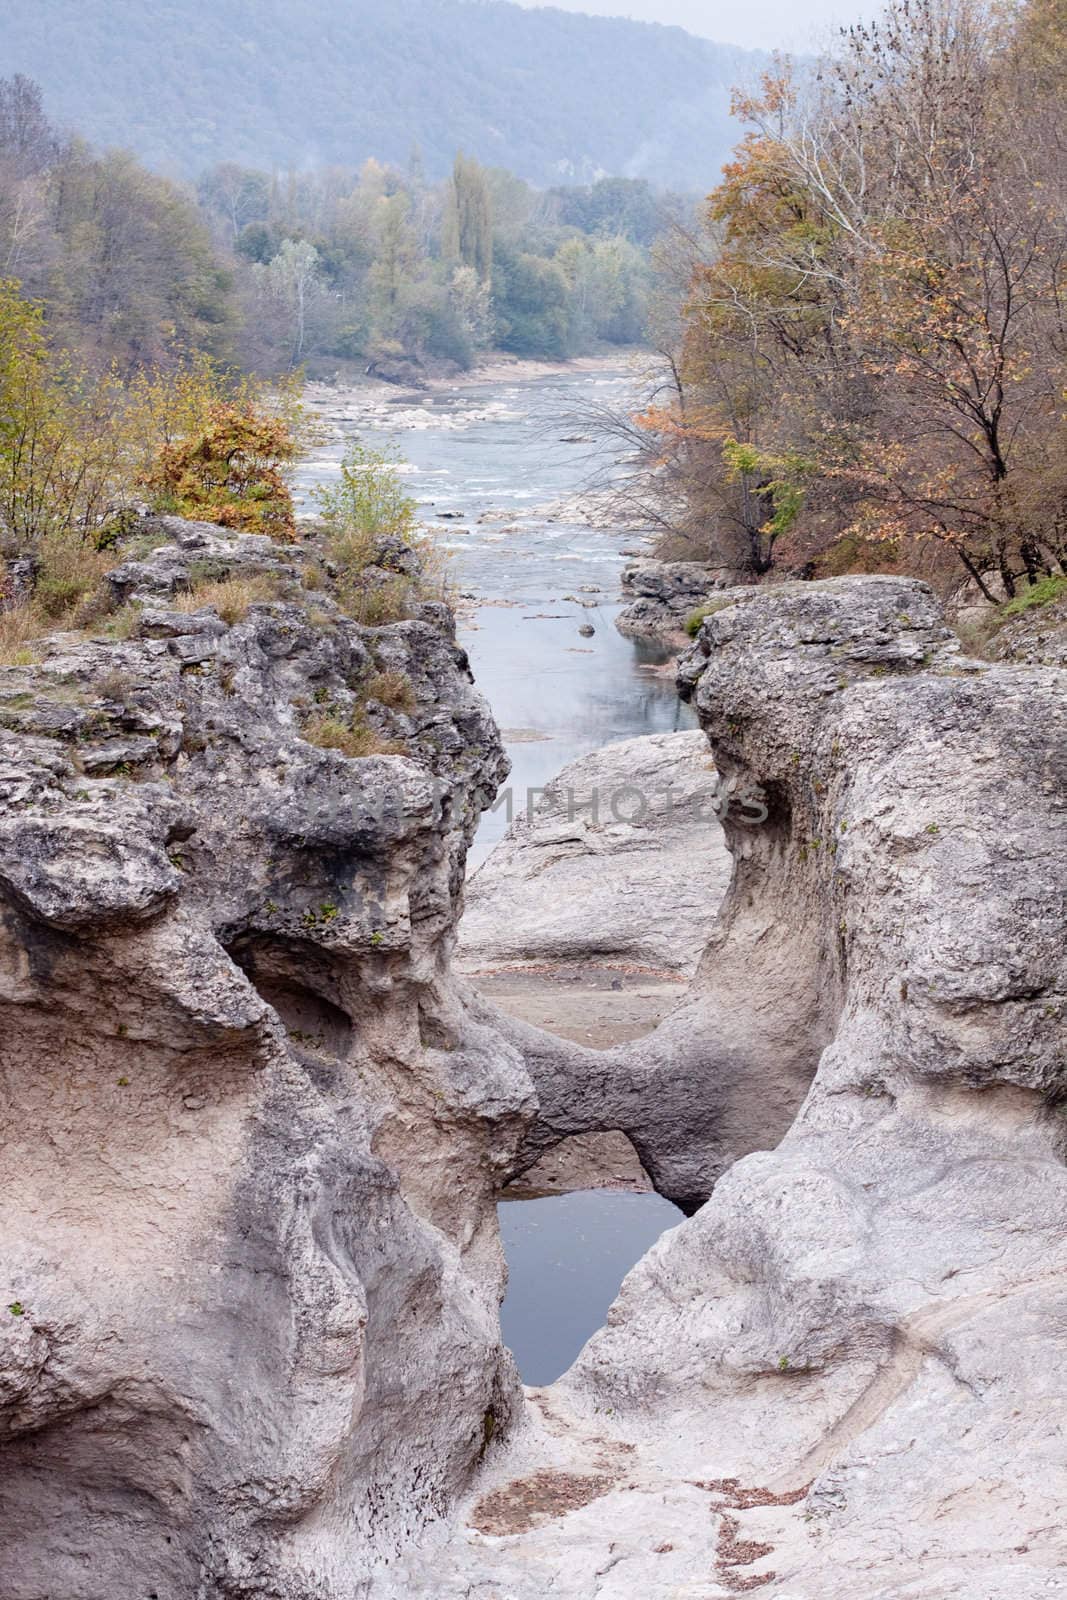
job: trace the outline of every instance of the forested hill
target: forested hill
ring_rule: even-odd
[[[2,0],[0,76],[22,72],[42,83],[50,114],[101,144],[126,146],[158,169],[192,174],[221,159],[284,169],[325,163],[358,164],[366,157],[407,165],[415,146],[431,179],[445,175],[457,148],[541,184],[589,180],[601,174],[639,176],[676,188],[707,190],[737,134],[728,113],[730,88],[759,70],[759,55],[695,38],[678,29],[544,9],[526,10],[502,0],[152,0]]]

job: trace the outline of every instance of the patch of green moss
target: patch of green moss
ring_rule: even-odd
[[[684,630],[690,638],[695,638],[706,618],[728,608],[734,602],[730,599],[723,598],[706,602],[689,613],[684,622]]]

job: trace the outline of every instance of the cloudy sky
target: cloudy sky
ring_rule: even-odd
[[[625,15],[637,19],[678,25],[717,41],[749,46],[803,50],[818,48],[834,25],[851,21],[860,10],[876,9],[850,0],[551,0],[563,9],[605,15]],[[545,0],[520,0],[525,4],[540,4]]]

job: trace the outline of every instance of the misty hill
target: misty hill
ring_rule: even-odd
[[[0,76],[22,71],[42,84],[51,116],[102,145],[124,145],[163,171],[193,173],[220,159],[285,169],[323,163],[357,164],[369,156],[404,165],[417,145],[431,179],[444,175],[457,148],[541,184],[588,180],[602,173],[646,177],[662,185],[707,190],[738,133],[728,114],[730,86],[751,77],[761,63],[757,54],[700,40],[676,28],[539,9],[526,10],[501,0],[152,0],[0,0]]]

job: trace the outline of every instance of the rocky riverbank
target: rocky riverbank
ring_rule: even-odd
[[[504,1273],[494,1203],[535,1103],[519,1054],[468,1008],[446,975],[468,841],[506,769],[496,730],[439,607],[389,627],[360,628],[337,606],[319,553],[166,519],[146,530],[158,549],[111,572],[122,636],[47,640],[40,664],[0,671],[0,1041],[4,1083],[1,1233],[5,1280],[0,1335],[0,1552],[8,1597],[322,1595],[323,1571],[352,1572],[399,1549],[464,1487],[494,1432],[503,1433],[522,1400],[496,1321]],[[320,731],[322,721],[359,727],[374,752],[353,760]]]
[[[588,949],[588,928],[618,917],[602,965],[649,955],[692,984],[650,1035],[596,1049],[509,1014],[452,967],[468,843],[505,770],[498,736],[440,606],[381,628],[361,628],[341,610],[318,552],[166,521],[153,550],[111,574],[123,622],[104,637],[54,637],[38,664],[0,669],[0,1048],[5,1086],[0,1234],[6,1281],[0,1329],[0,1551],[8,1600],[190,1595],[199,1600],[599,1599],[706,1600],[755,1589],[785,1600],[1047,1596],[1062,1570],[1065,1247],[1067,680],[1059,668],[969,661],[922,583],[874,577],[742,592],[708,617],[680,669],[729,805],[684,848],[732,865],[727,892],[691,900],[683,849],[636,897],[632,879],[664,848],[653,833],[556,835],[563,795],[508,845],[475,910],[469,951],[480,968],[509,893],[537,908],[541,877],[592,901],[552,921],[531,916],[531,951],[565,966]],[[633,1271],[604,1327],[560,1384],[523,1398],[496,1322],[504,1275],[494,1214],[501,1189],[579,1136],[625,1133],[657,1188],[691,1213]],[[361,730],[360,755],[323,743],[322,719]],[[223,601],[193,591],[235,578],[261,583]]]
[[[619,631],[628,637],[661,639],[680,647],[689,644],[687,625],[699,610],[728,590],[730,579],[723,569],[696,562],[664,561],[650,557],[634,560],[621,574],[621,585],[626,603],[616,622]]]

